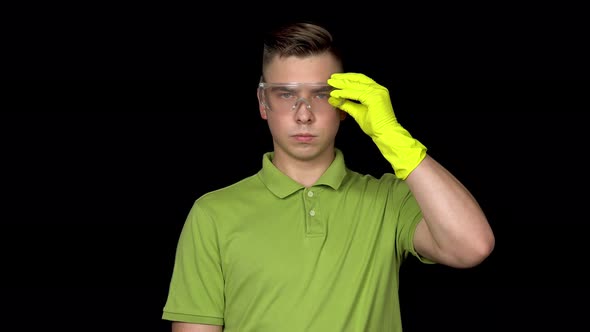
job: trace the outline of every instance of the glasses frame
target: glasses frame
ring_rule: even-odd
[[[326,88],[326,91],[330,91],[334,89],[333,87],[328,84],[324,82],[283,82],[279,83],[269,82],[263,82],[262,78],[258,85],[259,93],[259,97],[261,102],[266,109],[273,111],[267,103],[266,101],[266,97],[264,93],[265,89],[270,88],[281,88],[298,87],[302,86],[314,88]],[[307,110],[311,110],[311,101],[304,97],[298,97],[291,108],[292,111],[296,110],[299,106],[301,102],[305,102]]]

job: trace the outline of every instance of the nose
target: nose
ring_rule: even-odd
[[[304,103],[305,104],[307,109],[310,110],[311,110],[311,104],[306,98],[300,97],[295,101],[295,102],[293,106],[292,107],[293,110],[297,111],[302,103]]]
[[[293,106],[293,110],[295,111],[295,115],[298,122],[306,123],[311,122],[313,115],[311,111],[311,103],[305,98],[301,97],[297,99],[297,100]],[[305,107],[301,108],[301,105],[305,105]]]

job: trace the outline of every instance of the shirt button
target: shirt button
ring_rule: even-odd
[[[314,215],[315,217],[315,211],[314,210],[310,210],[309,214],[313,217]]]
[[[307,193],[308,197],[313,197],[314,193],[311,191],[310,191]]]

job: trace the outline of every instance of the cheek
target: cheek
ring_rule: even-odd
[[[340,120],[339,120],[334,124],[333,129],[333,133],[335,136],[337,132],[338,132],[340,124]]]
[[[329,121],[335,126],[337,127],[339,126],[341,121],[342,121],[346,118],[346,114],[344,111],[338,110],[331,116]]]
[[[284,127],[283,121],[282,121],[275,116],[273,115],[269,116],[267,116],[266,120],[268,125],[271,132],[272,133],[278,133],[278,132],[282,131],[282,127]]]
[[[325,131],[325,132],[330,134],[330,136],[335,135],[339,128],[341,121],[340,114],[334,114],[334,115],[327,118],[323,122],[321,127],[323,127]]]

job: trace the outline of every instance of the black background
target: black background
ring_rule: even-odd
[[[482,8],[459,5],[382,10],[377,5],[365,8],[299,6],[276,8],[271,5],[210,7],[152,4],[61,6],[54,4],[5,10],[4,49],[2,103],[0,134],[3,155],[1,244],[3,325],[28,330],[54,328],[64,331],[169,331],[169,323],[161,320],[178,234],[191,205],[200,195],[259,171],[262,154],[272,148],[267,126],[259,117],[255,92],[260,72],[261,32],[277,23],[300,18],[326,24],[344,48],[348,70],[364,72],[389,88],[399,122],[429,148],[430,154],[458,176],[478,198],[496,234],[496,249],[488,260],[472,270],[456,270],[440,266],[423,266],[412,260],[402,267],[401,295],[405,331],[429,331],[568,330],[585,325],[588,291],[587,254],[586,179],[585,156],[587,143],[588,67],[583,46],[586,28],[576,7],[502,6]],[[377,176],[390,170],[386,162],[352,120],[347,118],[337,139],[350,168]]]

